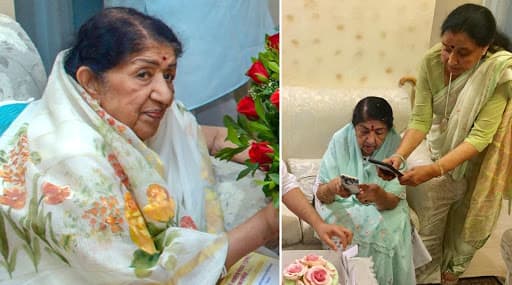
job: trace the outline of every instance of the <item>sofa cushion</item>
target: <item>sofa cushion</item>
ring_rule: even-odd
[[[283,133],[287,133],[282,139],[282,157],[285,161],[291,158],[321,158],[333,134],[343,126],[351,121],[352,111],[356,103],[361,99],[368,96],[377,96],[385,98],[393,108],[395,127],[401,133],[406,127],[410,114],[410,101],[408,92],[404,89],[398,87],[394,88],[350,89],[325,89],[290,86],[281,87],[282,104],[283,108],[281,121]]]
[[[281,216],[281,223],[282,229],[287,229],[282,231],[281,238],[283,247],[288,247],[297,244],[301,242],[303,237],[302,232],[301,223],[296,215],[294,214],[283,204],[281,208],[282,211]]]

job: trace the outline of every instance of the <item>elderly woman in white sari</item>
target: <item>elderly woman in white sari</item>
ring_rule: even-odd
[[[510,179],[512,172],[511,144],[512,106],[510,98],[512,91],[512,57],[509,40],[497,31],[495,19],[487,8],[473,4],[465,4],[458,7],[447,16],[441,27],[441,42],[430,49],[422,61],[416,89],[416,97],[410,123],[400,145],[388,161],[398,168],[409,156],[409,162],[418,164],[414,154],[410,156],[426,136],[430,163],[413,167],[400,178],[401,184],[414,186],[435,178],[447,187],[430,187],[421,185],[415,190],[428,207],[417,208],[421,226],[420,234],[432,256],[432,262],[419,270],[419,282],[441,269],[441,284],[456,284],[458,277],[465,271],[477,249],[482,247],[491,234],[501,208],[502,197],[510,198],[512,194]]]
[[[173,81],[182,47],[172,30],[160,21],[128,8],[110,8],[102,11],[83,25],[72,48],[58,55],[42,99],[31,103],[12,124],[0,139],[0,284],[215,284],[225,269],[275,235],[278,228],[275,210],[271,207],[266,208],[243,224],[227,233],[223,232],[222,212],[215,191],[215,181],[207,148],[218,149],[224,143],[222,129],[199,128],[194,118],[174,97]]]

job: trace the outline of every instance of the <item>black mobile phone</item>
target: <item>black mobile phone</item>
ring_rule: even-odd
[[[359,189],[359,182],[358,178],[347,175],[342,174],[340,176],[342,184],[343,187],[351,193],[354,194],[358,194],[360,190]]]
[[[376,165],[381,171],[388,175],[393,176],[399,177],[403,176],[403,173],[402,173],[391,165],[392,164],[385,163],[381,161],[375,160],[371,158],[365,158],[365,160],[371,163]]]

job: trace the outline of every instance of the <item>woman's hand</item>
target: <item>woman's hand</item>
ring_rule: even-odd
[[[375,203],[380,199],[383,193],[385,193],[384,189],[382,189],[379,185],[375,184],[360,184],[360,191],[356,196],[356,197],[362,204],[366,204]]]
[[[361,191],[355,197],[363,204],[368,205],[366,204],[374,203],[376,207],[379,211],[384,210],[388,210],[393,209],[397,206],[400,201],[400,198],[394,194],[386,192],[383,188],[376,184],[360,184]]]
[[[338,195],[344,198],[350,197],[351,193],[343,187],[341,177],[339,176],[337,176],[328,183],[328,188],[330,189],[331,193]]]
[[[400,184],[412,186],[416,186],[429,180],[433,178],[441,175],[439,167],[434,163],[433,164],[414,167],[409,170],[405,172],[403,176],[399,177]]]
[[[337,237],[344,250],[352,241],[353,236],[352,232],[344,227],[339,225],[329,224],[322,222],[315,226],[314,228],[320,239],[329,246],[332,250],[337,250],[336,244],[333,240],[334,237]]]
[[[337,176],[327,183],[323,184],[320,184],[316,193],[316,196],[322,203],[327,204],[333,203],[336,195],[346,198],[352,194],[348,190],[344,189],[341,182],[341,177]]]
[[[391,156],[391,157],[384,159],[382,162],[390,164],[396,169],[400,169],[402,162],[401,158],[397,156]],[[377,167],[377,172],[378,176],[384,180],[389,181],[395,178],[396,177],[395,175],[391,175],[389,172],[381,171],[383,170]]]

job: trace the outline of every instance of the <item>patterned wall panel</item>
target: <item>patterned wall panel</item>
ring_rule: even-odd
[[[385,1],[377,0],[356,1],[352,0],[281,0],[282,15],[282,81],[282,85],[297,85],[309,87],[339,88],[368,87],[395,87],[400,76],[416,74],[418,64],[424,52],[428,49],[435,6],[435,0],[389,0]]]

